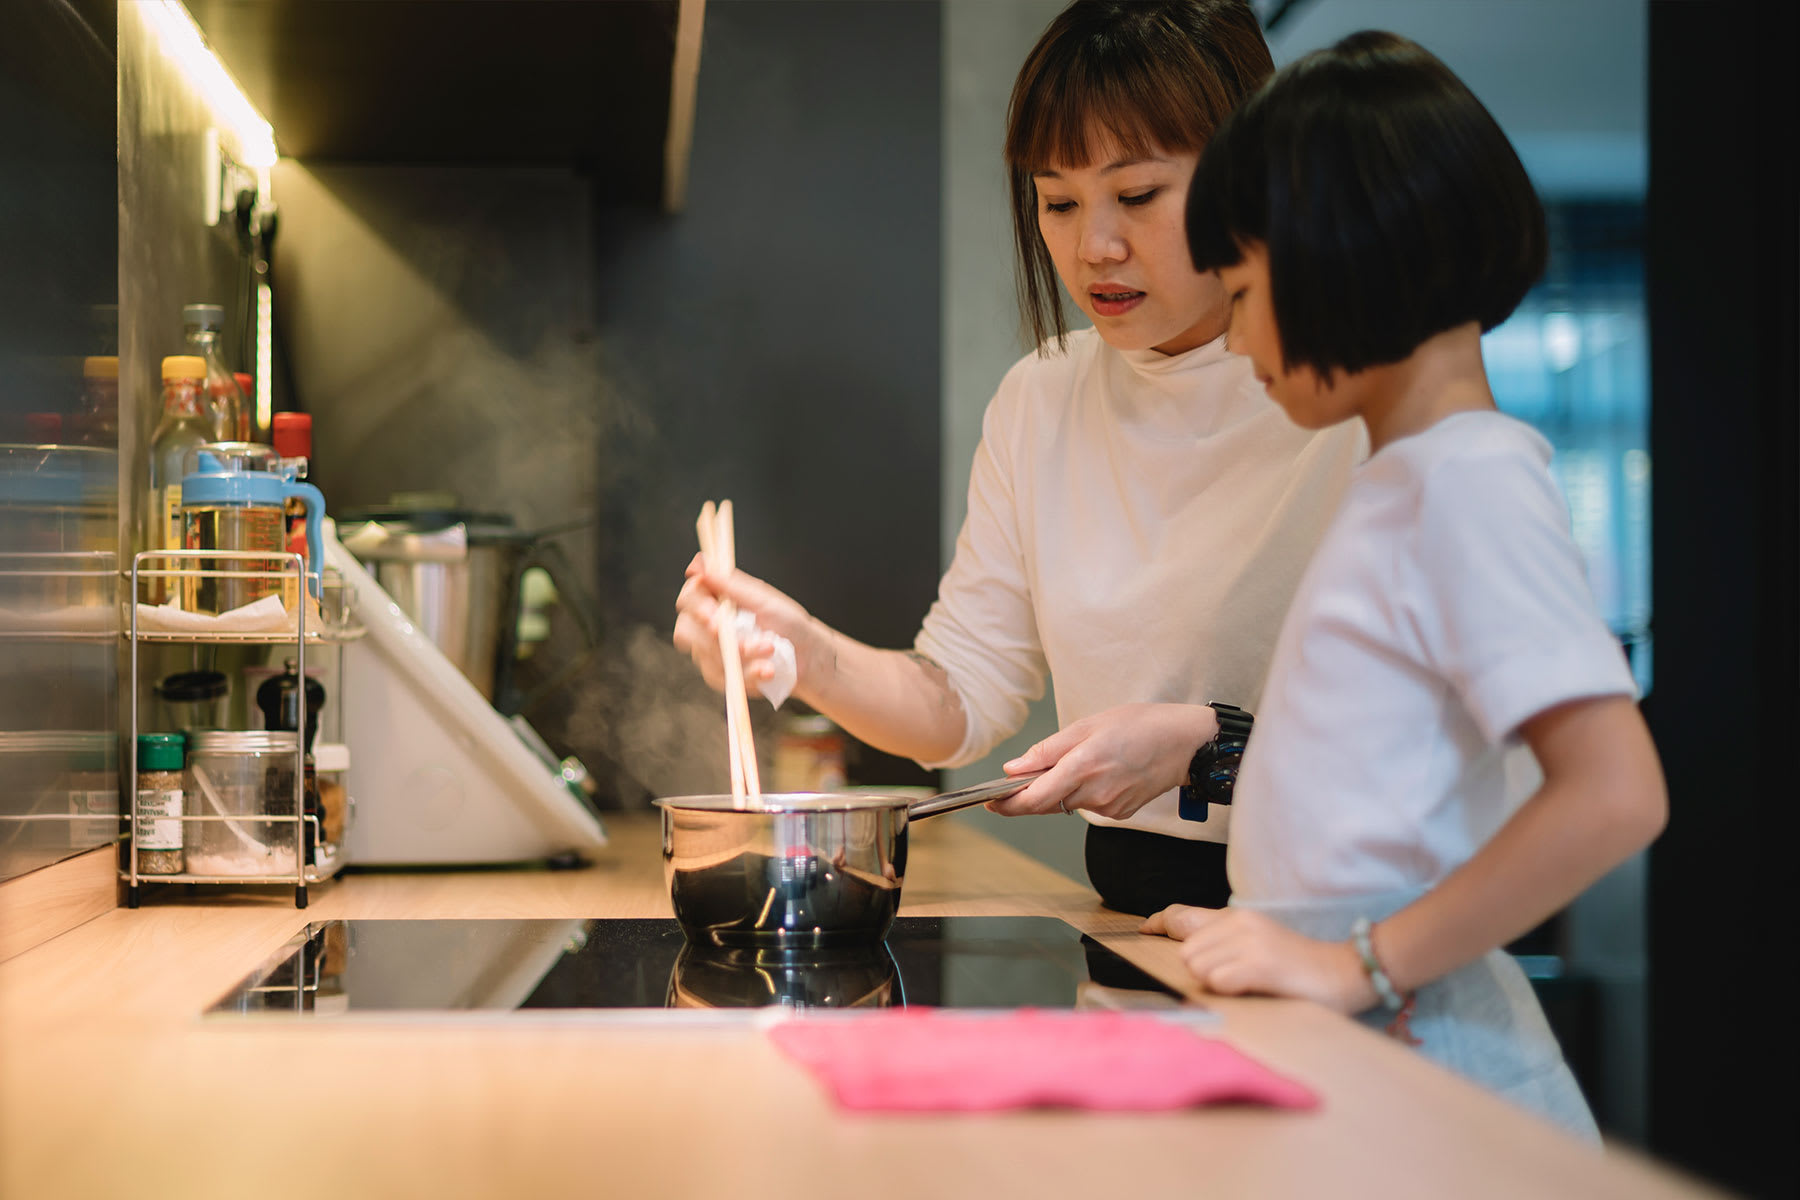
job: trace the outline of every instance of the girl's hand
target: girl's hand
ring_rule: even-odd
[[[1216,711],[1206,705],[1140,703],[1113,708],[1070,724],[1007,763],[1003,769],[1014,775],[1043,770],[1047,772],[1018,794],[988,806],[995,812],[1010,816],[1086,809],[1117,820],[1128,817],[1158,796],[1187,782],[1187,768],[1196,751],[1218,732]]]
[[[1380,1001],[1349,942],[1324,942],[1295,933],[1264,914],[1239,908],[1207,909],[1174,904],[1146,919],[1139,932],[1166,935],[1181,942],[1180,956],[1204,989],[1222,995],[1259,994],[1308,999],[1341,1013],[1354,1014],[1372,1007]]]

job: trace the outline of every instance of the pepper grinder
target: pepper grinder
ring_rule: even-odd
[[[288,657],[284,662],[284,674],[268,678],[257,689],[256,702],[264,717],[266,729],[296,731],[300,728],[298,712],[300,680],[296,660]],[[310,756],[318,724],[319,714],[326,700],[325,689],[318,681],[309,677],[305,681],[306,723],[303,738],[304,752]]]

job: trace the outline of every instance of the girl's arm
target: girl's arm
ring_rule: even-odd
[[[1521,731],[1543,768],[1544,784],[1479,852],[1432,891],[1375,926],[1372,940],[1379,960],[1395,987],[1404,993],[1432,981],[1515,939],[1561,909],[1609,870],[1650,843],[1667,822],[1666,792],[1655,750],[1636,706],[1628,697],[1616,696],[1563,703],[1528,720]],[[1372,1007],[1379,999],[1349,942],[1324,942],[1293,933],[1263,914],[1243,909],[1208,910],[1175,906],[1151,917],[1142,930],[1183,939],[1182,956],[1203,987],[1224,994],[1252,992],[1305,997],[1348,1013]]]
[[[1567,702],[1531,718],[1520,730],[1543,768],[1544,784],[1479,852],[1425,896],[1376,926],[1372,937],[1379,959],[1398,989],[1406,991],[1437,978],[1524,934],[1564,907],[1608,871],[1649,844],[1664,828],[1667,817],[1666,789],[1655,750],[1636,704],[1625,696]]]

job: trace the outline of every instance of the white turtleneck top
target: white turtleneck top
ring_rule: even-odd
[[[964,740],[953,755],[929,767],[972,763],[1018,729],[1052,676],[1060,725],[1127,703],[1223,701],[1256,711],[1278,631],[1309,557],[1335,513],[1353,467],[1368,454],[1360,421],[1312,434],[1292,424],[1255,381],[1249,360],[1226,352],[1222,338],[1183,354],[1115,350],[1090,329],[1069,335],[1065,351],[1027,355],[1007,373],[986,412],[955,555],[914,645],[944,668],[967,714]],[[1088,819],[1192,839],[1226,841],[1230,809],[1215,805],[1205,823],[1180,820],[1171,790],[1122,823],[1084,812]]]

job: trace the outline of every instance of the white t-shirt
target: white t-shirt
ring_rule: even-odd
[[[1516,735],[1522,722],[1562,702],[1580,698],[1637,694],[1623,651],[1597,614],[1561,496],[1548,470],[1551,446],[1529,426],[1496,412],[1461,412],[1383,448],[1360,467],[1287,615],[1236,790],[1228,868],[1235,898],[1255,902],[1372,895],[1433,887],[1488,840],[1526,798],[1507,784],[1508,756],[1530,755]]]
[[[1223,338],[1180,355],[1118,351],[1088,329],[1070,335],[1065,352],[1026,356],[1007,373],[987,411],[970,481],[968,512],[953,559],[915,645],[945,669],[968,717],[962,745],[941,766],[973,762],[1020,727],[1050,673],[1061,725],[1125,703],[1225,701],[1256,710],[1282,614],[1367,442],[1359,424],[1313,434],[1294,426],[1256,383],[1248,360],[1225,351]],[[1228,810],[1216,805],[1207,823],[1181,821],[1171,790],[1123,824],[1186,838],[1225,841]]]

